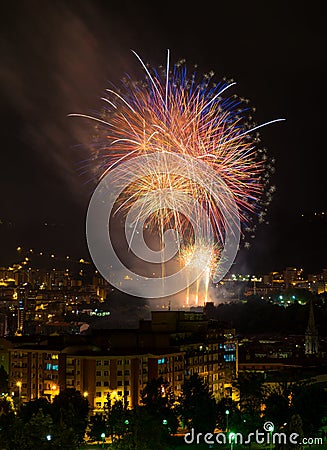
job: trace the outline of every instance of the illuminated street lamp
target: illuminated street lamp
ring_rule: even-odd
[[[21,393],[22,383],[21,381],[17,381],[16,386],[18,387],[19,391],[19,396],[18,401],[19,399],[19,405],[21,401]]]
[[[50,401],[51,400],[52,402],[54,398],[58,393],[58,391],[59,387],[55,384],[54,383],[51,387]]]
[[[228,422],[229,416],[230,413],[228,409],[225,411],[226,417],[226,432],[228,432],[229,426]]]
[[[102,448],[104,448],[105,438],[105,434],[104,431],[101,435],[102,443]]]
[[[232,433],[229,433],[229,440],[230,446],[230,450],[233,450],[233,446],[234,442],[236,436],[234,432],[230,432]]]
[[[274,430],[274,425],[271,421],[270,424],[269,422],[266,429],[269,433],[270,437],[270,449],[273,449],[272,434]]]

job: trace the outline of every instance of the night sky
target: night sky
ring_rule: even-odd
[[[237,83],[236,93],[249,99],[255,109],[256,123],[282,118],[287,120],[261,130],[262,144],[276,161],[276,171],[272,181],[277,189],[268,212],[269,224],[261,224],[249,250],[240,252],[234,267],[244,272],[265,272],[294,265],[304,267],[309,273],[318,272],[327,265],[326,219],[316,213],[327,212],[326,195],[326,170],[325,121],[327,65],[326,60],[326,26],[322,2],[249,1],[199,2],[192,6],[192,2],[72,1],[1,1],[0,12],[1,22],[0,105],[2,140],[1,147],[0,208],[0,265],[14,261],[16,245],[80,256],[88,257],[84,228],[87,205],[97,181],[91,167],[83,175],[81,167],[90,154],[87,144],[93,131],[91,123],[66,116],[70,113],[94,114],[103,107],[100,99],[110,82],[117,83],[126,72],[142,78],[143,72],[131,49],[137,51],[144,61],[154,66],[165,64],[166,48],[170,48],[172,63],[184,57],[191,68],[195,63],[203,73],[213,70],[218,81],[221,77],[233,78]]]

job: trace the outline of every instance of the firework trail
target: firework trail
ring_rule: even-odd
[[[204,244],[196,241],[190,221],[190,215],[195,215],[195,221],[203,221],[202,228],[204,236],[210,228],[218,245],[225,245],[228,232],[243,224],[251,230],[250,217],[255,213],[265,214],[260,209],[260,202],[267,202],[266,196],[269,176],[269,161],[264,151],[257,148],[258,136],[257,130],[264,126],[284,119],[275,120],[256,126],[250,119],[251,112],[246,101],[228,93],[236,83],[224,80],[218,83],[213,83],[213,73],[199,77],[196,72],[188,73],[184,62],[176,63],[171,69],[168,51],[166,68],[158,70],[148,68],[134,51],[146,73],[144,81],[138,82],[129,77],[124,78],[120,89],[106,89],[105,108],[98,117],[79,114],[70,114],[97,121],[99,132],[106,135],[98,149],[102,157],[100,180],[110,174],[112,183],[122,184],[116,212],[135,211],[129,215],[132,232],[129,236],[129,245],[133,244],[139,223],[157,233],[164,249],[167,230],[174,230],[178,236],[181,254],[191,243],[197,250]],[[137,174],[129,163],[141,156],[145,164],[137,166]],[[133,182],[126,183],[125,176],[127,168],[132,174]],[[160,252],[161,267],[166,260],[164,252]],[[211,256],[207,255],[209,267]],[[162,280],[166,276],[162,269]],[[199,204],[204,214],[199,212]],[[181,167],[175,171],[180,162]]]
[[[195,271],[197,275],[195,285],[191,286],[188,285],[186,291],[186,306],[189,306],[192,299],[195,306],[199,305],[200,296],[205,304],[209,299],[209,285],[211,277],[215,273],[217,265],[219,264],[219,258],[220,250],[217,244],[209,246],[207,242],[200,242],[196,245],[191,244],[184,246],[180,253],[179,261],[181,265],[187,268],[188,272]]]

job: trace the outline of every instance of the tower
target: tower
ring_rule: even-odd
[[[25,319],[26,298],[27,295],[25,287],[19,287],[17,291],[17,298],[18,302],[17,309],[17,321],[16,334],[23,334],[24,323]]]
[[[318,355],[318,331],[315,324],[313,305],[312,300],[311,302],[310,300],[308,325],[305,334],[305,355]]]

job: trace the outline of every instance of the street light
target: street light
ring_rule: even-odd
[[[163,425],[166,426],[168,425],[168,420],[167,419],[163,419],[162,422]],[[169,435],[171,432],[171,428],[169,427],[167,427]]]
[[[51,401],[52,401],[56,394],[56,392],[58,388],[59,387],[55,384],[54,383],[51,387],[51,392],[52,390],[50,397]]]
[[[267,427],[266,429],[269,433],[270,437],[270,448],[271,450],[273,449],[272,434],[274,430],[274,424],[271,422],[270,422]]]
[[[52,439],[51,433],[50,435],[49,433],[46,437],[47,441],[51,441]]]
[[[235,437],[236,436],[234,432],[230,432],[232,433],[229,433],[229,442],[231,446],[230,449],[233,450],[233,445]]]
[[[229,426],[228,422],[229,416],[230,413],[228,409],[225,411],[226,417],[226,431],[227,433],[229,428],[228,424]]]
[[[117,392],[118,391],[114,390],[110,392],[110,400],[114,400],[117,401]]]
[[[18,387],[19,391],[19,400],[18,398],[19,402],[19,406],[21,402],[21,393],[22,383],[21,381],[17,381],[16,386]]]
[[[104,448],[105,437],[105,433],[104,432],[101,434],[102,442],[102,448]]]

